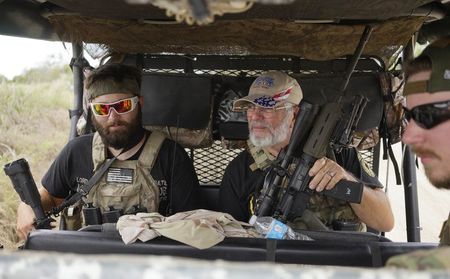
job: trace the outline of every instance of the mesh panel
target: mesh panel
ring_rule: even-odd
[[[360,153],[362,158],[364,159],[367,164],[369,168],[373,170],[373,155],[374,149],[372,148],[368,148],[370,149],[363,150],[358,152]]]
[[[193,160],[195,169],[201,185],[215,185],[220,184],[224,173],[225,169],[234,157],[242,151],[242,149],[227,149],[222,147],[220,141],[215,141],[211,147],[191,150],[187,148],[187,151]],[[266,68],[264,70],[254,69],[201,69],[192,64],[191,70],[187,70],[182,67],[167,68],[147,67],[143,69],[144,72],[149,73],[174,74],[192,73],[203,76],[208,76],[255,77],[270,69]],[[373,149],[369,149],[361,152],[362,156],[367,163],[369,167],[373,169]],[[298,69],[294,74],[309,75],[317,75],[323,71],[316,69]],[[293,71],[287,67],[282,70],[288,74],[293,74]],[[373,72],[373,70],[356,69],[355,72]],[[291,62],[288,58],[285,62]],[[278,67],[272,70],[280,70]]]
[[[191,157],[193,152],[193,159],[194,165],[199,181],[201,185],[207,184],[211,185],[215,185],[220,184],[226,167],[236,155],[240,153],[243,149],[235,149],[231,150],[223,148],[220,141],[214,141],[213,145],[208,148],[196,149],[191,153],[189,153]]]
[[[191,158],[193,152],[193,157],[194,165],[199,181],[201,185],[216,185],[220,184],[226,167],[243,149],[227,149],[222,147],[220,141],[214,141],[213,145],[209,148],[205,148],[192,150],[186,149]],[[359,151],[362,157],[370,168],[373,170],[373,148],[365,150]]]
[[[235,76],[254,77],[258,76],[267,71],[268,70],[243,70],[233,69],[221,70],[223,69],[212,70],[194,69],[193,72],[198,75],[207,76],[212,76],[216,75],[225,76]],[[186,72],[182,69],[153,69],[149,68],[147,69],[143,69],[144,72],[149,73],[158,73],[177,74],[181,74]],[[309,75],[318,74],[318,71],[314,70],[301,70],[298,74]],[[284,72],[290,75],[294,74],[294,71],[284,70]]]
[[[158,73],[175,74],[180,74],[184,73],[184,70],[182,69],[154,69],[148,68],[150,69],[143,69],[143,72],[150,73]]]

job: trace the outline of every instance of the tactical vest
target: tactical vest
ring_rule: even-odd
[[[306,211],[302,217],[296,219],[290,223],[290,226],[296,229],[323,230],[326,229],[338,229],[335,224],[350,224],[353,228],[350,230],[362,231],[366,231],[366,226],[359,219],[351,207],[347,202],[332,198],[316,193],[314,193],[311,197]],[[264,170],[274,161],[275,157],[261,149],[254,146],[248,140],[249,151],[255,162],[250,167],[252,171],[259,169]],[[258,197],[250,197],[250,212],[254,212],[255,203],[253,202]],[[345,226],[339,229],[346,230]]]
[[[146,142],[138,160],[124,160],[126,161],[115,160],[110,167],[98,182],[93,187],[86,197],[85,202],[99,208],[103,214],[113,209],[119,210],[124,214],[135,212],[138,207],[141,211],[152,212],[158,211],[159,201],[159,188],[157,184],[150,174],[152,168],[165,137],[162,133],[154,131],[150,135]],[[92,156],[95,173],[106,159],[107,149],[97,131],[94,135],[92,147]]]

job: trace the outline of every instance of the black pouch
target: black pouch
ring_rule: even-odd
[[[93,205],[87,205],[89,206],[83,208],[83,214],[86,226],[91,225],[98,225],[102,224],[102,217],[101,213],[100,208],[96,207],[91,206]]]
[[[333,220],[332,224],[333,230],[340,231],[358,231],[360,225],[358,222],[352,221],[337,220]]]

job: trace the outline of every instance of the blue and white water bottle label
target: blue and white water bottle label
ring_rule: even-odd
[[[266,238],[277,239],[283,239],[283,237],[287,231],[288,229],[288,227],[283,223],[275,219],[270,224],[268,233],[266,234]]]

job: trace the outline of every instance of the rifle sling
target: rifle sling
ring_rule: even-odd
[[[106,171],[117,158],[117,156],[111,159],[107,159],[88,181],[86,184],[79,188],[77,192],[70,196],[65,199],[60,205],[56,207],[51,209],[49,215],[57,215],[66,208],[72,205],[81,200],[83,196],[86,196],[95,184],[96,184]]]
[[[93,187],[100,179],[106,171],[117,158],[117,156],[110,159],[107,159],[88,181],[88,182],[79,188],[79,192],[84,196],[86,196]]]

